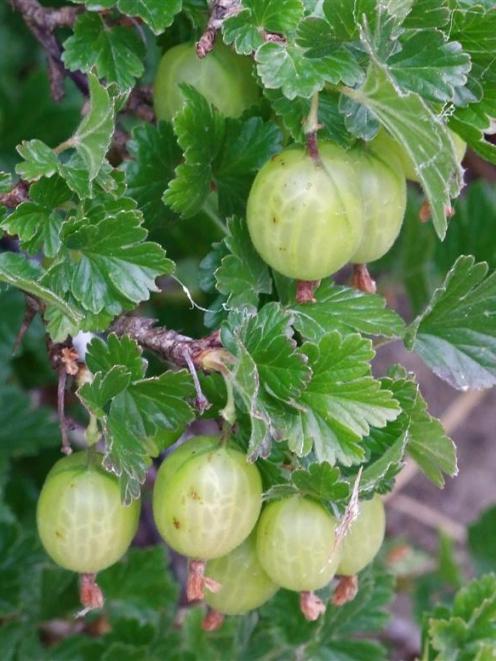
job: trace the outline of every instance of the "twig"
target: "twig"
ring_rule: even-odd
[[[16,336],[13,348],[12,355],[16,354],[23,340],[25,335],[32,323],[36,315],[42,308],[40,301],[34,297],[27,294],[25,296],[26,306],[23,320]]]
[[[224,21],[230,16],[232,16],[239,12],[242,8],[240,0],[213,0],[211,7],[210,16],[205,30],[196,45],[196,50],[198,57],[202,58],[212,51],[217,33],[221,28]]]
[[[126,111],[130,112],[140,118],[148,122],[155,122],[155,114],[153,108],[153,97],[151,88],[147,86],[139,86],[132,89],[126,105]]]
[[[79,71],[72,72],[65,68],[62,61],[62,46],[53,33],[57,27],[71,25],[82,8],[65,7],[58,9],[45,8],[36,0],[11,0],[12,7],[21,14],[27,26],[46,52],[49,60],[49,70],[52,94],[57,101],[63,97],[63,89],[60,84],[64,76],[69,76],[84,95],[88,95],[88,83],[85,75]]]
[[[143,347],[156,353],[168,362],[171,362],[178,366],[187,367],[190,359],[195,367],[201,369],[207,369],[205,357],[211,352],[223,349],[220,339],[220,333],[217,331],[205,338],[195,339],[182,335],[173,330],[154,326],[155,322],[153,319],[134,316],[121,316],[111,326],[110,331],[120,336],[127,335],[131,337]]]
[[[12,209],[16,208],[20,204],[28,199],[29,183],[25,181],[21,180],[8,192],[0,195],[0,204]]]
[[[195,403],[198,410],[202,415],[210,406],[210,404],[202,392],[201,385],[199,381],[197,372],[193,361],[190,352],[189,347],[184,347],[183,354],[188,368],[192,377],[196,393],[196,399]]]

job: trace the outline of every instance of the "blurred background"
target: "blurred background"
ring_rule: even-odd
[[[386,636],[397,660],[413,659],[420,652],[419,624],[423,612],[440,600],[448,599],[462,583],[482,569],[496,569],[496,506],[494,437],[496,425],[496,392],[456,392],[430,372],[419,359],[396,343],[379,348],[374,370],[381,375],[392,362],[400,362],[416,374],[433,416],[439,416],[458,447],[459,475],[440,490],[407,465],[388,501],[388,530],[390,537],[383,559],[397,576],[398,595]],[[496,268],[496,169],[469,152],[464,159],[466,189],[457,204],[445,244],[439,244],[430,225],[418,221],[422,198],[420,191],[412,187],[404,230],[394,250],[382,262],[373,265],[372,274],[377,280],[379,290],[406,318],[411,320],[421,309],[459,254],[472,254]],[[25,26],[5,2],[0,4],[0,170],[12,171],[17,160],[15,148],[23,139],[38,138],[53,146],[63,141],[78,126],[82,98],[71,82],[66,82],[66,97],[57,105],[50,97],[45,58]],[[198,286],[198,265],[218,237],[215,228],[207,223],[196,224],[194,248],[191,252],[191,222],[180,224],[164,210],[163,224],[149,227],[154,239],[161,241],[178,263],[178,276],[188,285],[195,300],[204,306],[210,303]],[[33,325],[21,354],[14,362],[17,375],[24,388],[33,393],[38,402],[55,405],[56,385],[46,358],[41,325]],[[203,312],[192,310],[183,291],[175,282],[165,282],[163,294],[154,298],[152,314],[165,324],[192,335],[203,334]],[[7,380],[6,363],[22,313],[22,301],[16,294],[1,294],[0,323],[0,381]],[[32,500],[20,460],[18,480],[9,486],[11,494],[15,492],[19,511]],[[146,519],[137,543],[146,544],[155,540],[151,522]],[[26,437],[43,432],[35,418],[18,431]],[[37,465],[40,480],[57,452],[53,448]],[[153,71],[159,50],[155,44],[148,44],[149,69]],[[0,440],[13,412],[4,411]],[[350,274],[344,271],[339,278],[345,282]]]

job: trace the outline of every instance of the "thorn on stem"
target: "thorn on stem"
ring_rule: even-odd
[[[358,592],[358,576],[341,576],[335,589],[331,599],[332,604],[339,607],[353,600],[356,596]]]
[[[317,302],[314,294],[316,290],[320,285],[321,280],[310,281],[298,280],[296,286],[296,301],[298,304],[313,303]]]
[[[184,359],[192,377],[196,393],[195,403],[198,410],[202,415],[210,406],[210,404],[204,395],[202,391],[195,365],[192,358],[188,347],[184,347],[183,352]]]
[[[316,595],[312,592],[308,591],[304,591],[300,593],[300,609],[302,613],[307,621],[316,621],[321,615],[325,613],[326,609],[324,602]]]
[[[354,264],[353,267],[352,281],[352,285],[354,288],[370,294],[375,294],[377,290],[376,283],[374,279],[371,276],[366,265],[364,264]]]

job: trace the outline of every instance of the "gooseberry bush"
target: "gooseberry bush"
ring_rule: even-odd
[[[440,488],[457,472],[456,449],[438,420],[431,416],[413,373],[380,351],[392,342],[416,354],[435,375],[460,391],[491,388],[496,382],[496,202],[493,188],[476,177],[496,163],[496,146],[490,141],[496,115],[496,6],[487,0],[78,0],[71,4],[12,0],[0,7],[0,357],[0,646],[3,660],[170,659],[385,659],[395,652],[386,631],[395,585],[384,546],[388,498],[406,461]],[[440,567],[428,575],[435,594],[448,587],[442,606],[428,598],[420,620],[422,660],[490,659],[496,650],[496,565],[486,542],[494,538],[495,511],[489,511],[468,533],[477,576],[466,586],[454,568],[449,540],[442,539]]]

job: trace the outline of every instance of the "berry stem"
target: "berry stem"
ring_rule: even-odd
[[[377,290],[376,284],[375,280],[371,277],[366,264],[353,264],[352,286],[356,289],[358,289],[366,293],[375,294]]]
[[[215,580],[205,576],[206,562],[201,560],[190,560],[188,567],[188,574],[186,588],[186,594],[188,602],[200,600],[204,599],[204,590],[207,589],[213,592],[217,592],[221,589],[221,585]]]
[[[321,280],[309,281],[298,280],[296,286],[296,301],[298,304],[313,303],[317,303],[316,299],[314,295],[315,291],[320,285]]]
[[[315,621],[324,613],[326,609],[325,605],[321,599],[311,591],[304,591],[300,593],[300,609],[302,613],[307,621]]]
[[[358,576],[341,576],[331,598],[332,604],[339,607],[353,600],[356,596],[358,592]]]
[[[96,581],[96,574],[92,573],[85,573],[80,575],[80,600],[84,609],[83,613],[87,612],[91,610],[104,607],[104,597],[102,592]]]
[[[307,144],[307,149],[308,153],[313,160],[320,163],[320,158],[317,140],[317,132],[320,127],[318,120],[319,94],[317,91],[312,97],[309,113],[305,122],[304,128]]]

